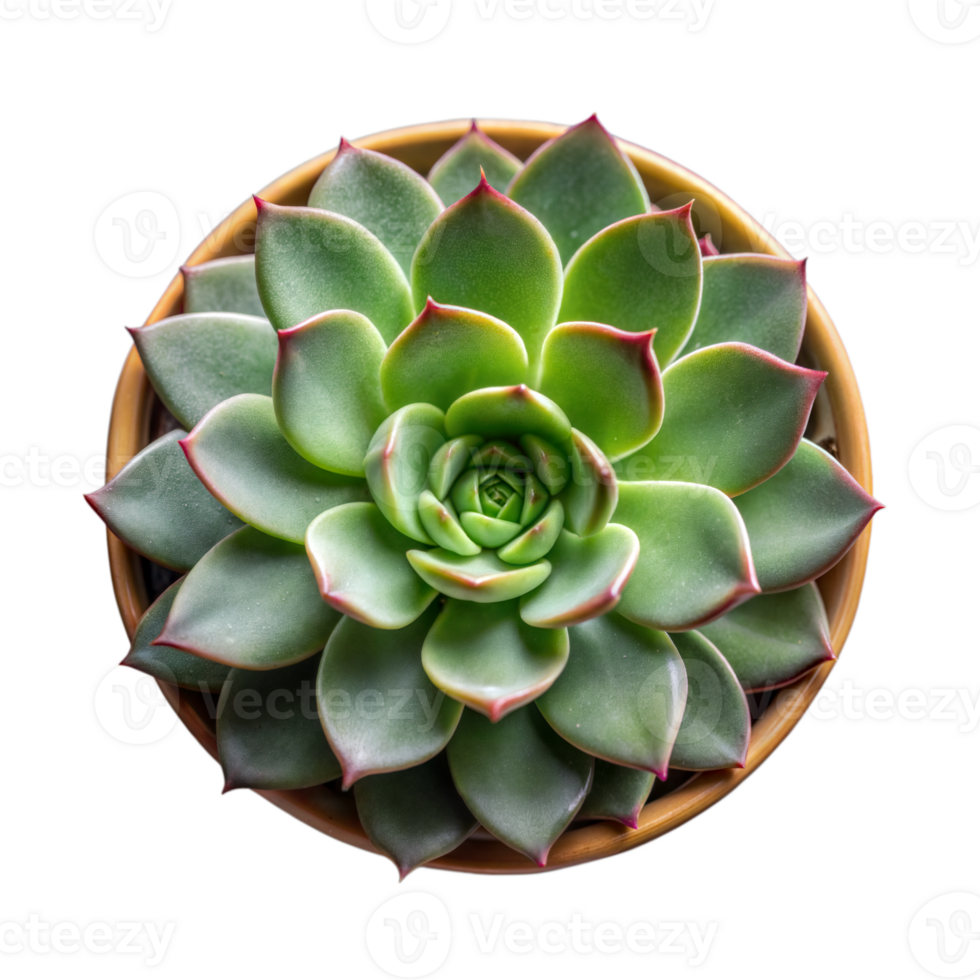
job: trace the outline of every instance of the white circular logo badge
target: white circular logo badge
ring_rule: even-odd
[[[451,940],[451,924],[447,908],[442,901],[433,895],[422,891],[395,896],[375,911],[368,923],[366,931],[367,948],[374,962],[392,976],[402,978],[415,978],[427,976],[439,968],[449,955]]]
[[[935,41],[947,44],[956,44],[971,41],[980,36],[980,0],[909,0],[909,10],[914,23],[923,34]]]
[[[367,14],[373,26],[382,36],[397,43],[412,44],[428,41],[438,35],[446,26],[451,10],[452,0],[366,0]]]
[[[128,667],[118,666],[108,673],[96,690],[94,702],[96,716],[106,732],[119,741],[134,745],[149,744],[160,740],[170,733],[178,719],[154,679],[148,675]]]
[[[966,425],[952,425],[937,430],[923,439],[914,449],[909,461],[909,479],[918,496],[933,507],[946,511],[959,511],[968,509],[980,503],[980,429]]]
[[[910,923],[908,935],[911,951],[919,965],[938,978],[963,978],[980,971],[980,897],[967,891],[943,895],[928,902],[917,912]]]
[[[125,196],[113,202],[102,212],[95,225],[95,241],[97,252],[110,269],[128,277],[141,278],[155,275],[165,270],[176,258],[180,244],[179,218],[172,202],[161,194],[149,191],[140,191]]]

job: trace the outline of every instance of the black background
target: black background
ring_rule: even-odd
[[[2,179],[5,356],[2,453],[99,454],[110,384],[127,343],[118,324],[139,321],[166,276],[126,280],[100,262],[91,233],[103,208],[126,193],[152,189],[170,198],[181,216],[182,255],[200,235],[197,211],[216,221],[243,193],[337,138],[416,120],[490,113],[568,120],[597,108],[615,131],[678,156],[738,195],[751,212],[809,225],[853,212],[858,221],[980,221],[972,101],[977,45],[941,46],[916,31],[904,3],[804,4],[718,0],[704,31],[689,34],[679,22],[511,21],[500,6],[492,23],[479,20],[473,0],[457,0],[446,31],[418,48],[397,45],[374,33],[361,3],[284,3],[250,7],[214,0],[175,0],[163,29],[151,34],[138,22],[0,20],[4,110]],[[156,745],[127,747],[101,731],[91,706],[96,685],[124,652],[102,564],[102,531],[69,487],[0,487],[5,512],[3,776],[5,855],[0,920],[177,921],[164,967],[257,967],[376,970],[361,939],[369,915],[399,889],[389,864],[318,836],[246,792],[218,799],[218,771],[179,727]],[[563,922],[575,911],[591,921],[720,921],[702,976],[744,967],[817,975],[846,960],[847,968],[926,976],[908,953],[907,924],[923,902],[949,890],[979,891],[972,780],[980,729],[963,735],[955,722],[889,720],[806,722],[784,750],[740,796],[676,834],[627,857],[559,874],[499,881],[418,871],[402,889],[431,891],[447,902],[457,932],[444,972],[484,965],[538,969],[543,954],[479,956],[465,914]],[[866,600],[854,639],[830,687],[849,677],[859,689],[964,688],[980,695],[974,626],[976,512],[942,513],[919,501],[908,483],[906,464],[916,442],[941,425],[976,424],[977,270],[950,256],[895,251],[814,255],[810,273],[844,330],[865,387],[874,437],[878,492],[892,507],[878,522]],[[683,973],[685,957],[656,956],[635,966]],[[141,956],[99,958],[101,970],[143,969]],[[48,971],[75,968],[84,954],[44,957]],[[4,956],[3,968],[37,968],[37,955]],[[569,952],[557,959],[563,970],[597,966]]]

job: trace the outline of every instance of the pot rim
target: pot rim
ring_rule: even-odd
[[[712,806],[748,778],[790,733],[818,693],[836,662],[831,660],[777,692],[753,727],[747,761],[742,769],[698,773],[680,787],[644,805],[635,831],[607,820],[567,829],[553,846],[545,869],[498,841],[470,838],[450,853],[424,866],[450,870],[498,874],[550,871],[617,854],[661,836]],[[870,495],[872,486],[870,450],[864,410],[850,361],[827,311],[808,284],[808,308],[803,348],[812,364],[830,372],[824,385],[841,463]],[[725,246],[725,253],[753,252],[787,258],[791,257],[765,229],[713,185],[670,160],[635,144],[616,140],[638,169],[653,201],[688,195]],[[113,401],[107,447],[107,482],[148,442],[155,395],[134,346],[125,361]],[[304,791],[254,791],[290,814],[331,837],[379,854],[360,826],[351,796],[323,785]],[[871,529],[869,524],[841,561],[817,580],[827,609],[833,648],[839,658],[857,611],[866,568]],[[471,119],[408,126],[385,131],[353,141],[355,145],[392,155],[423,173],[450,146],[469,130]],[[112,583],[122,620],[131,639],[148,602],[140,557],[107,530]],[[256,221],[255,203],[250,199],[229,215],[192,253],[185,266],[251,251],[246,240]],[[503,120],[477,120],[484,133],[524,160],[542,142],[561,134],[567,127],[550,123]],[[258,196],[276,204],[305,205],[309,189],[337,151],[331,150],[296,167],[264,188]],[[215,736],[191,693],[164,682],[157,682],[183,723],[208,752],[217,759]],[[167,288],[145,322],[150,324],[181,311],[184,281],[179,273]]]

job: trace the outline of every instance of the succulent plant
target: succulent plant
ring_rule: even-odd
[[[797,364],[807,309],[804,263],[753,254],[723,255],[695,234],[690,205],[660,212],[628,158],[594,117],[539,148],[524,165],[474,127],[424,178],[392,158],[342,142],[302,208],[257,201],[256,253],[184,269],[185,313],[131,331],[147,374],[174,424],[88,500],[114,533],[150,561],[185,574],[158,597],[141,621],[125,663],[183,687],[217,693],[217,742],[227,788],[296,789],[342,779],[369,837],[404,873],[457,847],[478,825],[543,866],[551,845],[575,817],[636,823],[638,812],[667,771],[739,767],[746,760],[751,722],[746,693],[782,687],[834,655],[816,579],[841,558],[879,507],[828,451],[802,437],[824,373]]]

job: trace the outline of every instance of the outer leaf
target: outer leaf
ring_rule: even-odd
[[[703,294],[696,325],[684,352],[688,353],[699,348],[730,341],[742,342],[767,351],[788,362],[794,362],[798,356],[806,319],[807,305],[805,262],[757,254],[733,254],[705,259],[703,265]]]
[[[643,184],[633,165],[618,148],[613,139],[594,116],[544,144],[529,158],[525,167],[513,180],[508,190],[508,195],[540,219],[556,243],[563,263],[567,263],[580,246],[603,228],[621,219],[642,214],[649,209],[650,202]]]
[[[381,366],[381,382],[385,400],[391,410],[416,402],[428,402],[446,411],[456,399],[475,389],[491,386],[522,384],[527,378],[527,354],[520,336],[504,322],[475,311],[440,305],[429,299],[420,315],[393,342]]]
[[[332,471],[353,476],[364,476],[364,457],[373,434],[386,416],[378,374],[386,349],[382,336],[366,317],[348,310],[335,310],[316,316],[293,328],[279,332],[279,355],[273,382],[273,398],[278,424],[285,438],[298,453],[316,465]]]
[[[701,257],[690,216],[691,204],[678,209],[648,214],[626,219],[599,232],[582,247],[568,264],[559,321],[598,321],[631,332],[657,331],[654,346],[658,363],[665,366],[683,348],[694,326],[701,298]]]
[[[182,571],[188,570],[215,544],[242,524],[212,496],[188,465],[178,441],[188,434],[181,430],[174,430],[153,442],[139,453],[106,485],[85,498],[114,534],[135,550],[159,564]]]
[[[573,429],[570,455],[571,467],[571,478],[561,495],[565,513],[565,523],[567,528],[582,538],[599,532],[604,528],[616,509],[618,498],[618,485],[613,469],[602,452],[586,435]]]
[[[529,433],[554,443],[562,444],[571,436],[571,427],[566,415],[554,401],[522,384],[509,387],[490,387],[469,392],[452,403],[446,413],[446,431],[451,438],[466,433],[518,438]]]
[[[424,179],[403,163],[383,154],[355,147],[342,137],[337,153],[321,174],[311,192],[308,202],[309,208],[319,208],[349,217],[375,235],[395,258],[407,277],[416,248],[424,232],[442,210],[442,200]]]
[[[795,587],[824,573],[840,560],[882,505],[867,493],[833,457],[806,439],[800,441],[793,458],[768,480],[734,500],[748,529],[755,566],[763,591],[776,591]]]
[[[664,393],[658,365],[653,353],[653,333],[632,333],[595,323],[564,323],[555,327],[546,338],[543,351],[541,391],[564,408],[573,427],[587,433],[609,459],[619,458],[646,444],[659,430],[664,411]]]
[[[184,284],[184,313],[227,312],[266,317],[259,297],[255,276],[255,254],[250,254],[213,260],[196,266],[185,266],[181,268]]]
[[[168,646],[152,646],[153,641],[160,635],[182,583],[182,578],[169,587],[149,608],[141,619],[134,636],[130,650],[121,664],[144,672],[160,680],[198,691],[219,692],[228,674],[228,668],[214,662]]]
[[[479,128],[474,120],[469,132],[450,148],[433,166],[428,175],[428,180],[445,204],[451,205],[474,190],[483,176],[495,190],[504,193],[511,180],[523,165],[519,159],[492,140]]]
[[[558,251],[542,225],[532,215],[495,191],[484,179],[475,191],[444,211],[422,238],[412,266],[411,280],[414,297],[419,309],[430,295],[435,301],[481,311],[508,323],[521,337],[527,350],[532,379],[536,371],[542,342],[547,331],[554,325],[561,297],[562,273]]]
[[[451,697],[486,715],[494,722],[538,697],[552,685],[568,661],[569,643],[567,631],[562,629],[537,629],[524,623],[519,616],[517,600],[484,604],[449,599],[427,636],[422,651],[422,664],[432,682]]]
[[[668,763],[685,708],[687,685],[684,663],[667,634],[632,624],[617,615],[599,617],[569,630],[571,651],[567,668],[536,704],[550,725],[566,740],[587,753],[621,765],[642,769],[666,779]]]
[[[322,600],[303,547],[265,535],[251,527],[243,527],[219,543],[186,575],[156,646],[171,646],[229,666],[253,670],[267,670],[302,661],[322,649],[340,615]]]
[[[734,671],[745,691],[753,692],[786,685],[822,662],[834,659],[826,613],[816,585],[809,583],[799,588],[777,594],[757,596],[714,622],[701,628],[700,632],[718,648]]]
[[[449,596],[466,601],[481,603],[494,603],[516,598],[540,585],[550,575],[552,566],[546,559],[526,566],[513,566],[501,561],[493,552],[485,551],[467,558],[439,548],[430,551],[412,550],[407,553],[408,560],[419,576],[432,587]]]
[[[656,629],[683,631],[712,620],[759,591],[744,525],[734,504],[720,492],[712,488],[683,483],[649,482],[621,484],[616,519],[635,531],[640,543],[640,557],[616,611],[632,621]]]
[[[661,432],[646,446],[621,464],[621,473],[644,462],[644,479],[677,480],[714,486],[733,497],[763,482],[790,460],[801,438],[816,394],[827,373],[791,365],[767,353],[744,344],[732,343],[705,348],[686,356],[664,372],[665,416]]]
[[[192,429],[208,411],[226,399],[242,393],[270,395],[276,356],[276,337],[268,322],[260,318],[230,313],[199,313],[170,317],[149,326],[129,329],[153,387],[167,408],[185,428]]]
[[[227,400],[210,412],[181,444],[193,470],[212,494],[239,518],[268,534],[302,544],[309,523],[323,511],[340,504],[368,498],[367,486],[362,480],[325,471],[300,457],[286,441],[277,426],[272,398],[260,395],[241,395]]]
[[[372,437],[364,463],[368,485],[375,501],[388,521],[402,533],[417,541],[427,544],[434,543],[422,525],[418,512],[418,498],[425,486],[431,462],[445,440],[443,412],[431,405],[420,403],[401,408],[385,420]]]
[[[596,759],[593,786],[578,815],[579,819],[614,819],[633,829],[637,829],[639,815],[651,792],[655,779],[654,775],[640,770],[619,766],[601,759]]]
[[[581,538],[564,530],[548,556],[554,570],[548,579],[534,591],[524,596],[521,601],[521,615],[525,622],[544,628],[557,628],[582,623],[607,612],[616,606],[638,560],[640,545],[636,534],[627,527],[617,524],[609,524],[600,532],[588,538]]]
[[[564,508],[560,501],[552,500],[539,520],[520,535],[498,551],[498,555],[502,560],[511,564],[528,564],[544,557],[549,554],[562,531],[564,520]]]
[[[420,764],[440,752],[455,731],[463,707],[437,690],[422,670],[421,646],[438,610],[433,607],[407,628],[396,631],[376,630],[345,617],[327,643],[317,681],[318,711],[328,738],[342,765],[344,789],[365,775],[403,769]]]
[[[391,630],[407,626],[420,616],[436,596],[436,591],[426,586],[409,564],[404,554],[415,543],[394,528],[373,503],[351,503],[335,507],[322,514],[311,523],[306,534],[306,548],[323,599],[340,612],[375,628]]]
[[[225,776],[225,791],[240,788],[291,790],[315,786],[339,778],[341,768],[326,739],[316,711],[315,684],[321,656],[314,656],[294,665],[270,671],[231,670],[218,702],[217,733],[218,756]]]
[[[472,451],[483,443],[483,436],[469,435],[455,438],[448,441],[434,454],[428,473],[428,484],[437,499],[444,500],[456,480],[471,463]]]
[[[397,262],[377,238],[350,218],[312,208],[280,207],[257,199],[258,216],[256,236],[256,276],[263,305],[277,330],[290,328],[322,312],[338,309],[352,310],[368,317],[388,343],[392,341],[414,316],[410,290],[404,274]]]
[[[405,770],[363,777],[353,787],[359,819],[371,842],[395,863],[401,879],[416,868],[455,849],[477,828],[478,822],[469,811],[453,784],[445,754],[440,754],[429,761]]]
[[[454,782],[467,805],[483,826],[508,845],[526,855],[541,867],[545,866],[550,847],[572,820],[588,793],[592,781],[593,759],[573,747],[554,732],[532,704],[514,712],[495,724],[477,712],[465,711],[447,753]]]
[[[672,768],[698,771],[734,767],[744,768],[751,732],[751,721],[747,701],[735,673],[714,645],[696,631],[671,634],[671,639],[684,661],[688,680],[687,702],[670,761]]]

